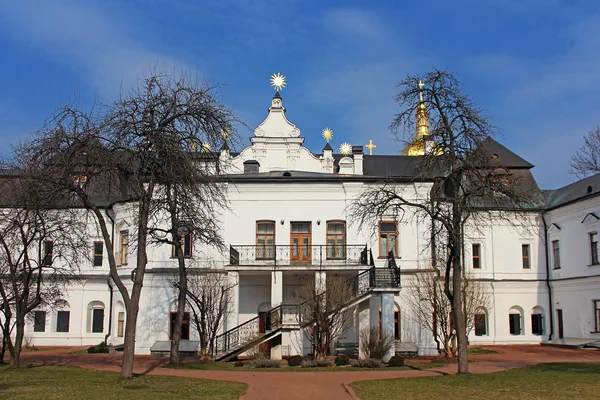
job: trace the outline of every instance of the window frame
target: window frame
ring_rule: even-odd
[[[531,314],[531,331],[532,335],[541,336],[545,335],[544,334],[544,315],[541,313],[537,312]],[[536,317],[539,316],[539,324],[535,324],[534,321],[534,317]],[[535,325],[539,326],[540,330],[539,332],[535,332],[534,328],[537,326]]]
[[[394,254],[395,258],[399,258],[398,249],[399,245],[398,244],[399,240],[398,239],[399,235],[398,226],[398,220],[379,220],[378,223],[378,249],[379,253],[378,258],[382,259],[383,258],[387,258],[390,251],[391,250],[394,250]],[[381,237],[382,233],[381,226],[386,223],[390,223],[394,224],[395,228],[395,232],[393,233],[395,236],[395,249],[390,249],[390,244],[389,237],[392,233],[387,231],[383,232],[387,237],[386,250],[385,254],[381,254]]]
[[[257,220],[255,224],[255,256],[256,260],[274,260],[276,255],[276,221],[272,220]],[[268,225],[266,224],[272,225],[273,229],[273,233],[259,233],[259,225]],[[272,245],[267,244],[267,239],[272,237],[273,241]],[[269,247],[272,247],[272,254],[270,255],[268,251],[267,251]],[[263,238],[263,245],[259,244],[259,238]],[[260,255],[259,249],[263,250],[262,251],[262,256],[258,256]]]
[[[347,257],[347,245],[346,240],[347,234],[346,227],[347,229],[346,221],[342,220],[330,220],[326,222],[326,260],[345,260]],[[343,225],[343,233],[329,233],[329,225],[337,225]],[[330,257],[329,251],[330,247],[329,242],[330,237],[333,237],[334,239],[333,249],[334,255]],[[337,250],[341,248],[340,254],[337,254]],[[342,244],[339,244],[340,237],[342,240]]]
[[[594,319],[595,331],[592,333],[600,333],[600,299],[596,299],[592,301],[594,312]]]
[[[522,269],[527,270],[531,270],[531,245],[528,243],[523,243],[525,244],[521,244],[521,251]],[[527,254],[525,255],[524,253],[524,249],[527,249]]]
[[[103,264],[104,241],[94,241],[93,244],[93,263],[92,263],[94,267],[101,267]],[[100,251],[98,254],[97,250],[98,250],[97,246],[99,246]],[[99,263],[96,262],[99,260]]]
[[[182,324],[181,340],[190,340],[191,334],[191,325],[190,312],[186,311],[184,313]],[[172,337],[174,329],[176,317],[177,312],[169,312],[169,340],[172,340]],[[187,331],[184,330],[184,326],[187,326]],[[183,334],[187,332],[187,335]]]
[[[128,264],[129,242],[129,230],[121,230],[119,237],[119,265],[123,266]]]
[[[588,237],[589,237],[590,253],[591,261],[590,265],[600,265],[600,262],[598,248],[598,232],[596,231],[592,231],[594,232],[589,232]],[[596,240],[594,242],[594,236]]]
[[[522,314],[519,312],[509,312],[509,332],[511,336],[518,336],[523,335],[523,326],[522,328],[523,321]],[[511,330],[511,325],[513,316],[517,316],[518,318],[518,324],[517,329],[518,327],[518,332],[514,334]]]
[[[473,329],[474,331],[474,335],[478,337],[486,336],[490,335],[488,333],[488,315],[480,309],[479,311],[474,314],[474,325]],[[483,317],[483,323],[478,325],[478,317]],[[478,328],[484,329],[482,334],[481,331],[478,331]]]
[[[117,314],[117,337],[124,337],[125,325],[125,312],[120,310]]]
[[[63,333],[68,333],[70,330],[70,310],[58,310],[56,314],[56,332]],[[60,315],[64,315],[66,314],[67,315],[66,322],[66,330],[60,329],[59,321],[59,317]]]
[[[34,312],[34,322],[33,331],[36,332],[45,332],[46,330],[47,316],[47,312],[43,310],[39,310]],[[41,324],[41,322],[42,316],[43,314],[43,324]],[[40,317],[37,316],[39,315]]]
[[[49,267],[51,266],[53,262],[53,258],[54,242],[53,240],[45,240],[43,244],[42,266],[45,267]]]
[[[471,249],[472,253],[472,268],[475,269],[481,270],[482,269],[481,254],[482,254],[481,250],[482,248],[481,243],[472,243]],[[474,253],[476,253],[475,249],[477,249],[477,254]],[[475,266],[476,264],[476,260],[477,262],[477,266]]]
[[[193,255],[193,235],[192,231],[187,233],[179,234],[180,246],[182,250],[183,256],[186,258],[191,258]],[[177,257],[175,249],[175,245],[172,245],[172,252],[171,257]]]
[[[91,309],[91,318],[90,333],[104,333],[104,320],[106,316],[105,313],[105,308],[97,307],[95,307]],[[100,330],[95,330],[95,314],[100,311],[102,312],[102,318],[98,320],[101,322],[100,326]]]
[[[556,239],[557,240],[552,240],[551,245],[552,243],[552,256],[553,270],[557,270],[561,269],[560,250],[560,240]]]

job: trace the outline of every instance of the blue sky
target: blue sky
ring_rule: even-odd
[[[501,134],[499,141],[535,165],[534,173],[541,187],[551,189],[575,180],[568,172],[570,157],[582,143],[582,136],[600,121],[600,2],[572,0],[445,0],[415,1],[211,0],[52,1],[0,0],[0,153],[7,154],[9,147],[39,128],[57,105],[76,97],[82,106],[112,100],[120,90],[130,88],[141,74],[153,68],[181,71],[222,85],[220,95],[251,128],[257,126],[265,116],[273,93],[268,78],[277,71],[286,75],[289,84],[282,94],[289,119],[300,127],[306,145],[316,153],[323,148],[322,129],[328,127],[334,131],[333,148],[345,141],[357,145],[375,141],[375,154],[397,154],[402,146],[387,130],[396,108],[393,98],[396,84],[408,73],[424,73],[435,67],[453,71],[463,82],[465,91],[492,117]],[[249,129],[241,133],[246,139],[253,134]]]

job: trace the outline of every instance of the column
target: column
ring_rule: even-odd
[[[239,324],[239,299],[240,285],[239,272],[234,271],[227,272],[228,283],[231,288],[229,291],[229,303],[226,317],[224,322],[223,331],[226,331],[233,328]]]
[[[282,271],[271,271],[271,307],[273,308],[278,306],[282,304],[283,298],[283,275]],[[276,360],[282,360],[282,336],[280,335],[271,339],[271,343],[270,358]]]
[[[381,329],[382,337],[389,336],[392,338],[394,337],[394,293],[381,293]],[[387,362],[395,353],[395,348],[392,348],[383,359],[384,362]]]
[[[315,274],[315,285],[317,293],[324,293],[326,290],[326,272],[322,271],[316,271]]]
[[[361,331],[365,329],[369,329],[370,323],[370,309],[368,301],[364,301],[359,303],[358,308],[357,326],[358,336],[359,354],[359,358],[363,359],[367,357],[362,350],[362,346],[361,345],[362,341],[361,336]]]

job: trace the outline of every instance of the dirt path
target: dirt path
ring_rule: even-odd
[[[332,400],[356,398],[348,386],[350,382],[364,380],[418,377],[452,374],[456,373],[456,364],[450,364],[443,367],[429,370],[382,371],[354,370],[334,372],[215,371],[181,370],[161,368],[167,362],[167,358],[160,358],[149,356],[136,356],[134,372],[140,374],[160,375],[242,382],[248,384],[248,390],[241,399],[246,400],[264,400],[277,399],[294,400],[298,399]],[[575,350],[545,347],[533,345],[529,346],[513,345],[515,346],[486,346],[486,348],[497,350],[501,354],[473,355],[469,357],[473,362],[470,366],[470,373],[488,373],[547,362],[573,362],[600,361],[600,352],[595,350]],[[73,349],[63,350],[42,351],[23,354],[22,363],[77,366],[89,369],[119,372],[122,356],[114,354],[69,354]]]

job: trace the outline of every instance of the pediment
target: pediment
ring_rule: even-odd
[[[548,233],[558,233],[561,231],[561,227],[557,224],[556,223],[552,223],[548,228]]]
[[[597,224],[600,219],[595,213],[589,213],[583,218],[584,219],[580,222],[587,225],[596,224]]]

